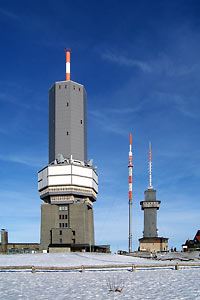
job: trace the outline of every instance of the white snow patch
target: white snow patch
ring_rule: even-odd
[[[149,299],[154,299],[158,300],[163,299],[171,299],[175,300],[190,299],[200,300],[200,291],[199,286],[200,272],[200,268],[191,268],[187,269],[181,269],[177,271],[169,269],[149,270],[138,270],[135,272],[124,271],[120,270],[116,271],[87,271],[82,273],[78,271],[74,272],[37,272],[33,274],[29,271],[14,271],[0,272],[0,299],[12,300],[21,299],[44,300],[42,299],[53,300],[72,300],[76,299],[91,300],[97,299],[101,300],[118,299],[142,300]],[[58,266],[93,265],[128,263],[148,263],[153,262],[146,259],[109,254],[81,253],[65,253],[61,254],[50,254],[0,255],[0,265],[23,265]],[[109,292],[108,281],[121,282],[123,281],[124,287],[121,293],[115,292]]]

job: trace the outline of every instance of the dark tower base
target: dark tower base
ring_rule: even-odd
[[[49,246],[62,247],[73,247],[79,244],[90,245],[94,245],[94,232],[93,213],[93,209],[86,204],[82,199],[82,203],[78,203],[57,205],[48,204],[44,203],[41,207],[41,237],[40,250],[48,250]]]
[[[49,165],[38,173],[38,186],[40,193],[40,197],[44,202],[41,206],[41,229],[40,250],[48,250],[49,245],[58,245],[61,247],[70,246],[71,248],[78,245],[94,245],[94,232],[93,209],[93,204],[96,200],[98,189],[98,177],[94,168],[79,161],[72,160],[70,161],[65,159],[63,162],[57,162]]]

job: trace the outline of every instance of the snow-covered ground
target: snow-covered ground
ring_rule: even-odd
[[[143,259],[136,257],[126,256],[113,254],[93,253],[82,253],[77,252],[73,253],[59,253],[37,254],[27,254],[5,255],[0,255],[0,266],[28,265],[43,266],[69,266],[92,265],[98,265],[119,264],[150,263],[150,262],[155,263],[157,262],[147,259]]]
[[[172,300],[193,299],[200,300],[200,287],[199,283],[200,275],[200,268],[187,268],[176,271],[171,269],[147,270],[138,270],[135,272],[131,272],[124,270],[109,271],[105,270],[78,272],[80,271],[66,272],[56,272],[52,271],[31,273],[30,271],[14,271],[0,272],[0,299],[30,299],[34,300],[45,299],[51,300],[72,299],[82,299],[86,300],[93,299],[138,299],[168,299]],[[61,254],[0,255],[0,266],[11,265],[26,265],[49,266],[62,266],[91,265],[135,263],[139,264],[158,262],[134,257],[120,256],[112,254],[76,253],[65,253]],[[109,292],[109,282],[118,286],[124,285],[122,292]]]

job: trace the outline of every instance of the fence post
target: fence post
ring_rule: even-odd
[[[133,264],[132,267],[131,272],[135,272],[136,270],[135,266]]]
[[[81,270],[83,272],[85,272],[84,265],[82,265]]]
[[[175,266],[175,270],[179,270],[179,267],[177,263]]]

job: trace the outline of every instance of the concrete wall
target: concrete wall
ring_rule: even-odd
[[[40,249],[43,250],[48,249],[49,244],[90,244],[94,245],[94,234],[93,211],[89,206],[85,203],[84,204],[81,198],[76,200],[81,202],[71,204],[55,205],[45,203],[41,205],[41,240]],[[61,207],[66,207],[68,210],[60,210]],[[62,234],[59,232],[62,231]],[[62,226],[61,228],[60,223]]]
[[[145,201],[156,201],[156,190],[152,189],[149,189],[144,192],[145,196]]]
[[[78,244],[90,244],[94,245],[94,231],[93,214],[93,210],[90,208],[84,203],[75,203],[77,204],[70,205],[69,210],[70,226],[74,231],[75,229],[75,243]]]
[[[52,231],[52,244],[61,244],[59,245],[66,244],[72,244],[73,242],[73,238],[74,236],[71,228],[53,228]]]
[[[37,243],[8,243],[7,246],[7,251],[2,252],[1,249],[1,243],[0,246],[0,254],[6,254],[11,253],[9,254],[16,253],[31,253],[33,251],[39,251],[39,244]]]
[[[6,230],[2,229],[1,232],[1,246],[0,250],[2,254],[3,253],[6,254],[8,250],[8,232]]]
[[[55,85],[54,85],[50,88],[49,93],[49,163],[53,161],[55,158]]]
[[[86,94],[85,90],[83,86],[77,83],[70,81],[64,81],[62,82],[56,82],[52,87],[49,92],[49,163],[55,160],[56,156],[60,153],[66,158],[70,158],[71,154],[75,160],[87,161],[87,127],[86,98]]]
[[[158,252],[164,251],[168,251],[168,241],[166,240],[161,239],[157,239],[153,240],[153,239],[150,241],[143,239],[144,240],[140,240],[140,251]]]
[[[89,244],[95,245],[95,239],[94,228],[94,224],[93,209],[88,208],[88,230]]]
[[[144,237],[156,237],[158,236],[157,227],[157,209],[155,208],[146,208],[148,209],[144,209]]]
[[[143,237],[146,238],[152,237],[156,237],[158,236],[157,223],[157,210],[159,209],[160,205],[160,201],[157,201],[156,198],[156,190],[149,188],[149,189],[145,191],[145,201],[142,201],[140,202],[142,210],[144,210],[144,228]]]
[[[44,203],[44,204],[41,205],[41,226],[40,245],[40,249],[43,250],[47,249],[49,245],[51,242],[51,229],[54,228],[58,228],[59,224],[58,223],[58,206],[56,205],[52,205]]]
[[[70,252],[71,250],[71,248],[69,247],[61,247],[63,248],[57,247],[50,247],[49,249],[49,253],[57,253]]]

